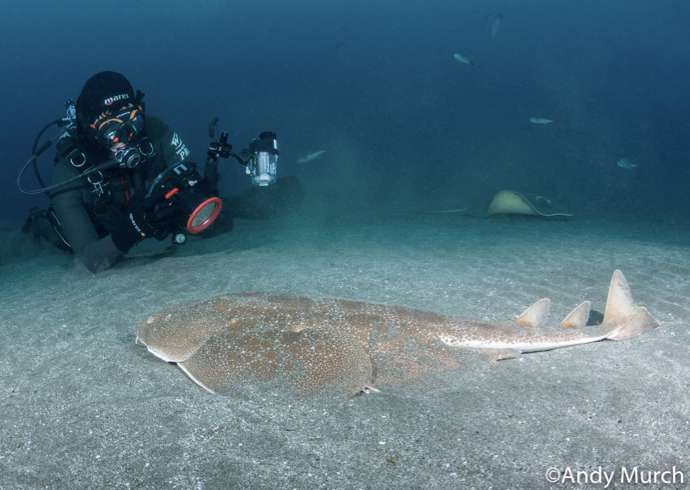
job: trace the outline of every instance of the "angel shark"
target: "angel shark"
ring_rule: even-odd
[[[227,295],[196,303],[174,306],[148,318],[137,329],[137,340],[159,359],[176,364],[196,383],[212,393],[231,394],[247,383],[273,383],[277,387],[287,386],[300,393],[334,391],[351,395],[374,391],[386,385],[397,385],[421,379],[426,375],[460,367],[462,351],[478,350],[497,360],[517,357],[524,353],[538,352],[607,340],[622,340],[637,336],[659,325],[646,308],[635,304],[629,286],[621,271],[616,270],[612,275],[602,324],[587,327],[591,303],[587,301],[577,306],[557,327],[545,328],[550,304],[549,298],[541,299],[514,319],[513,325],[496,325],[397,306],[338,299],[322,299],[254,293]]]

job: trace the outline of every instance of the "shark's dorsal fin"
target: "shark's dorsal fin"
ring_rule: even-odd
[[[587,323],[591,309],[591,301],[584,301],[572,310],[564,319],[560,325],[563,328],[583,328]]]
[[[629,285],[623,274],[620,270],[615,270],[612,276],[609,288],[603,321],[604,324],[617,323],[621,322],[635,313],[636,309]]]
[[[537,328],[543,325],[549,314],[550,308],[550,298],[542,298],[536,302],[517,317],[516,316],[515,322],[519,325],[524,327]]]

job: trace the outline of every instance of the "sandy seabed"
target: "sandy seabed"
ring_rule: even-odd
[[[0,488],[501,488],[590,488],[567,481],[568,470],[594,478],[598,469],[613,473],[619,489],[622,467],[656,471],[681,470],[685,480],[645,488],[683,488],[690,484],[690,228],[659,224],[596,220],[555,221],[483,220],[459,216],[426,216],[320,226],[298,223],[239,222],[232,233],[189,243],[173,255],[155,260],[135,259],[94,277],[68,257],[45,254],[0,266]],[[471,357],[463,369],[447,372],[409,386],[382,388],[380,393],[352,398],[295,397],[278,390],[246,389],[231,397],[214,396],[197,387],[176,366],[165,364],[134,343],[135,325],[164,306],[230,292],[265,291],[390,303],[491,322],[506,322],[541,296],[553,299],[552,315],[558,320],[583,299],[591,299],[596,310],[603,311],[609,278],[616,267],[624,271],[638,303],[648,306],[662,327],[630,341],[591,344],[494,363]],[[556,467],[561,482],[548,483],[545,472]]]

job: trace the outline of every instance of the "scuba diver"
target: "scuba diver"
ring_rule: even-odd
[[[46,193],[51,201],[49,210],[33,209],[22,230],[72,253],[93,273],[111,267],[138,242],[151,237],[161,240],[172,235],[175,244],[184,243],[186,236],[207,233],[223,221],[226,230],[232,227],[232,215],[223,212],[224,220],[219,220],[224,203],[218,196],[218,159],[233,157],[244,166],[256,186],[265,187],[275,182],[278,156],[277,140],[274,133],[264,132],[239,154],[234,153],[225,133],[210,144],[203,177],[190,160],[190,151],[179,135],[158,118],[145,113],[142,92],[134,90],[129,81],[120,73],[106,71],[95,74],[87,80],[75,104],[68,102],[66,116],[44,127],[35,140],[32,156],[20,171],[17,182],[21,191],[31,195]],[[44,185],[36,164],[37,158],[50,146],[50,142],[38,145],[43,133],[54,124],[65,129],[56,143],[56,154],[51,186]],[[21,178],[31,164],[41,188],[29,190],[22,189]],[[214,137],[216,118],[212,124]]]

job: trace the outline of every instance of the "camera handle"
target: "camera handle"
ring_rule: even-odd
[[[232,144],[228,142],[228,132],[221,132],[220,137],[209,144],[207,155],[207,161],[215,163],[221,158],[225,159],[232,158],[236,159],[241,165],[246,166],[249,162],[249,158],[243,158],[243,156],[237,154],[232,151],[233,149]]]
[[[253,184],[263,187],[275,182],[276,177],[278,154],[278,145],[275,133],[268,131],[263,132],[249,144],[249,148],[243,150],[238,153],[233,152],[232,144],[228,140],[228,132],[221,132],[219,138],[215,139],[218,118],[214,117],[209,124],[209,136],[212,140],[208,147],[206,165],[204,171],[204,178],[217,194],[217,186],[220,176],[218,170],[218,160],[222,158],[227,159],[232,157],[245,167],[245,173],[251,177]]]
[[[220,177],[218,166],[218,162],[221,158],[226,159],[233,157],[242,165],[246,167],[249,163],[249,158],[245,159],[233,152],[232,144],[228,140],[229,136],[227,132],[221,132],[219,137],[216,140],[216,127],[219,119],[215,116],[210,122],[208,128],[208,134],[211,141],[208,146],[206,163],[204,169],[204,177],[211,192],[218,195],[218,184]]]

